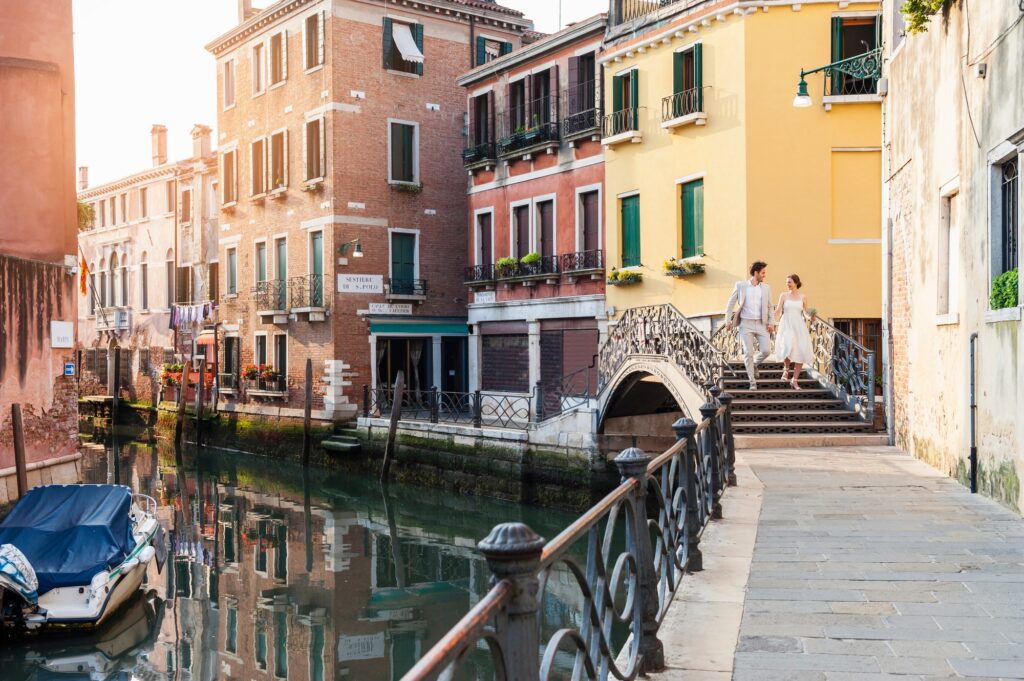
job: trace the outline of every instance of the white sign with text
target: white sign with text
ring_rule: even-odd
[[[73,322],[67,321],[51,321],[50,325],[51,339],[51,348],[72,348],[74,345],[74,327]]]
[[[474,303],[496,303],[496,295],[494,291],[482,291],[474,293]]]
[[[361,274],[337,274],[337,289],[338,293],[374,294],[383,294],[383,275]]]
[[[369,314],[412,315],[412,303],[369,303]]]

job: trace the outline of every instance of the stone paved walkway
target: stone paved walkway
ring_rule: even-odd
[[[726,519],[708,528],[704,542],[706,571],[689,576],[662,629],[670,670],[658,679],[823,680],[970,678],[975,679],[1024,679],[1024,520],[983,497],[970,495],[964,488],[924,464],[888,447],[797,450],[753,450],[740,452],[739,487],[730,489],[725,509]]]

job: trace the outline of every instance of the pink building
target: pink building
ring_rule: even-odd
[[[0,144],[5,160],[0,172],[0,410],[0,475],[13,479],[12,404],[19,403],[23,411],[30,485],[51,480],[57,474],[53,467],[63,463],[74,469],[77,441],[77,397],[75,376],[65,376],[65,364],[73,361],[76,312],[76,237],[74,91],[71,1],[54,0],[46,2],[0,2]],[[0,484],[0,504],[6,501],[15,483]]]
[[[596,60],[606,26],[605,14],[592,17],[505,55],[485,54],[486,62],[458,78],[468,94],[469,136],[462,160],[469,175],[469,265],[465,279],[470,292],[468,307],[470,387],[487,392],[530,393],[539,383],[547,396],[543,409],[557,408],[557,394],[568,386],[573,391],[596,389],[596,374],[587,370],[607,329],[602,229],[604,162],[600,140],[600,91]]]

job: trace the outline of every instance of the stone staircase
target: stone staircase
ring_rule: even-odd
[[[329,452],[341,454],[358,454],[361,450],[361,443],[356,434],[355,426],[354,422],[349,422],[342,424],[336,424],[332,435],[325,439],[321,443],[321,447]]]
[[[781,380],[783,366],[781,362],[769,362],[761,364],[758,369],[758,389],[751,392],[743,363],[733,361],[730,366],[734,373],[725,377],[723,383],[724,390],[733,396],[732,409],[732,423],[737,448],[804,447],[839,445],[852,446],[888,445],[887,436],[875,432],[873,425],[862,420],[856,412],[848,408],[817,380],[810,378],[805,370],[799,381],[800,390],[793,389],[789,383]]]

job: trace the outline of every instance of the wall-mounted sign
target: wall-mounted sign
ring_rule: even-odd
[[[74,327],[73,322],[67,321],[51,321],[50,326],[51,344],[51,348],[72,348],[74,343]]]
[[[344,661],[359,660],[380,658],[384,657],[384,631],[377,634],[365,635],[340,636],[338,643],[338,661]]]
[[[337,274],[337,289],[338,293],[376,294],[383,294],[383,275],[349,274]]]
[[[496,295],[494,291],[482,291],[474,293],[474,303],[496,303]]]
[[[369,303],[369,314],[412,315],[412,303]]]
[[[71,362],[65,362],[64,365],[64,376],[68,376],[71,377],[75,376],[75,363]]]

